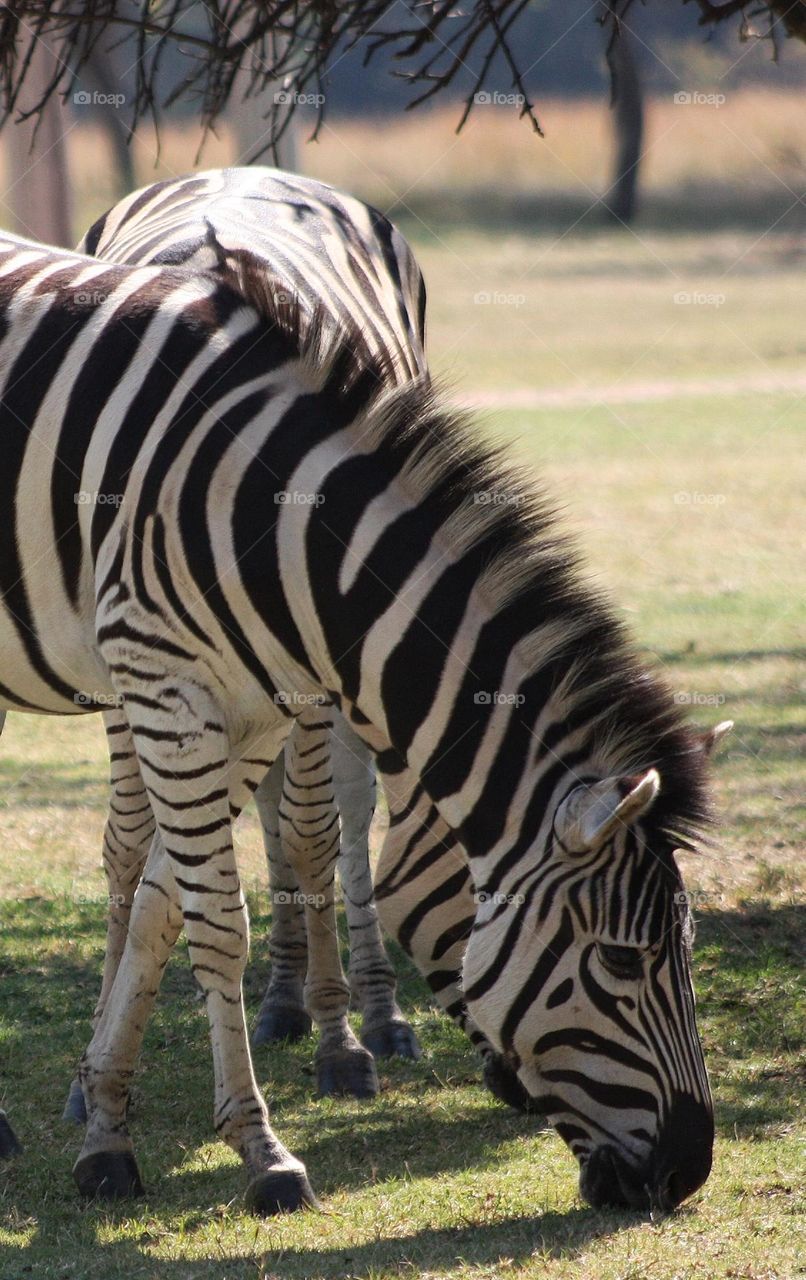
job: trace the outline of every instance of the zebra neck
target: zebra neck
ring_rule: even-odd
[[[597,772],[591,751],[589,723],[576,717],[569,692],[574,666],[574,657],[556,651],[556,624],[545,626],[545,662],[528,671],[517,648],[503,657],[495,644],[486,647],[480,639],[469,662],[451,654],[447,660],[430,709],[412,737],[404,758],[441,816],[460,839],[477,886],[497,885],[531,848],[545,847],[544,830],[561,796],[581,779]],[[400,685],[401,711],[393,707],[391,689],[385,689],[384,709],[388,723],[395,724],[398,715],[405,715],[422,678],[413,678],[408,696]],[[494,620],[486,619],[480,630],[494,629]]]

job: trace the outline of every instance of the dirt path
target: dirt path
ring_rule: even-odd
[[[481,390],[457,397],[457,404],[478,408],[513,409],[538,409],[586,407],[602,403],[609,404],[716,396],[729,396],[744,393],[772,393],[798,395],[806,393],[806,373],[785,372],[778,374],[773,373],[742,377],[701,379],[689,381],[661,380],[643,382],[602,384],[595,386],[565,387],[541,390],[528,388],[517,389]]]

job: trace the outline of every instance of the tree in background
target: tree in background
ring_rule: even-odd
[[[300,105],[313,99],[318,109],[315,136],[327,101],[323,89],[329,69],[351,49],[362,50],[364,66],[381,54],[413,91],[408,106],[416,106],[469,80],[456,128],[460,130],[494,69],[504,67],[520,114],[540,134],[538,117],[523,79],[524,45],[518,37],[527,18],[533,38],[550,15],[555,24],[561,0],[545,0],[530,12],[530,0],[471,0],[461,9],[447,0],[323,0],[262,0],[208,0],[200,7],[195,0],[10,0],[0,6],[0,125],[12,119],[23,126],[11,143],[14,171],[10,200],[18,229],[37,238],[64,243],[70,230],[62,102],[74,89],[78,77],[105,100],[114,92],[114,71],[105,37],[127,44],[132,77],[124,96],[127,115],[106,113],[104,123],[128,186],[133,178],[126,140],[143,116],[152,117],[158,136],[161,114],[173,104],[191,101],[204,129],[212,129],[228,105],[243,103],[258,145],[248,148],[250,160],[277,150]],[[605,31],[617,143],[613,185],[604,204],[613,218],[626,223],[634,216],[643,130],[642,90],[634,40],[627,18],[635,0],[598,0],[596,15]],[[706,29],[736,18],[743,39],[765,34],[776,48],[787,34],[806,41],[806,0],[693,0]],[[575,32],[580,14],[562,9],[569,32]],[[558,43],[556,37],[547,41],[546,58]]]

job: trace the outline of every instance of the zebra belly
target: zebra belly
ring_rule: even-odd
[[[0,708],[58,714],[80,714],[95,710],[101,711],[117,704],[117,698],[106,667],[97,651],[93,636],[88,636],[78,617],[68,611],[49,619],[38,617],[35,629],[15,624],[8,609],[0,606]]]

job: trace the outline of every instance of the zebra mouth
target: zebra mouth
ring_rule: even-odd
[[[595,1208],[629,1208],[647,1211],[653,1207],[653,1197],[650,1189],[640,1175],[639,1169],[631,1165],[613,1148],[606,1146],[595,1149],[581,1166],[579,1185],[581,1195]]]

